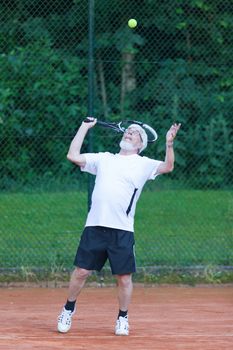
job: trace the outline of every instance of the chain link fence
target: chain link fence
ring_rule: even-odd
[[[232,120],[233,98],[233,6],[231,0],[167,0],[141,1],[111,0],[92,1],[95,13],[90,12],[90,0],[40,0],[5,0],[0,3],[0,185],[0,269],[23,268],[54,269],[71,267],[88,209],[88,185],[90,178],[65,159],[69,145],[82,120],[88,115],[90,73],[88,55],[90,48],[88,18],[94,20],[93,54],[93,110],[96,117],[103,120],[118,121],[127,118],[145,121],[157,130],[159,138],[156,144],[149,146],[143,154],[152,158],[163,160],[165,155],[165,134],[174,121],[182,122],[182,127],[175,143],[176,165],[173,173],[161,176],[146,185],[138,204],[135,229],[137,263],[139,267],[160,266],[233,266],[233,168],[232,164],[233,148],[233,124]],[[96,126],[84,143],[83,150],[119,152],[119,135]],[[137,18],[137,28],[130,29],[127,24],[129,18]]]

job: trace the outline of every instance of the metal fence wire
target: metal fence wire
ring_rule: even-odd
[[[75,0],[5,0],[0,3],[0,208],[0,269],[15,268],[71,268],[87,213],[88,185],[90,178],[67,160],[66,156],[69,145],[82,120],[89,114],[91,102],[94,115],[102,120],[117,121],[130,118],[143,121],[151,125],[157,130],[159,138],[156,144],[148,146],[143,155],[156,159],[164,160],[166,131],[175,120],[183,124],[175,143],[176,162],[174,171],[147,184],[138,204],[135,227],[137,263],[139,267],[158,266],[184,266],[233,265],[233,164],[233,124],[232,120],[233,100],[233,0],[143,0],[103,0],[99,1]],[[119,152],[119,135],[96,126],[84,143],[83,150]],[[94,25],[93,42],[93,61],[90,62],[90,19]],[[127,21],[134,17],[138,22],[136,28],[129,28]],[[93,64],[93,82],[90,86],[90,64]],[[90,102],[90,88],[94,91]]]

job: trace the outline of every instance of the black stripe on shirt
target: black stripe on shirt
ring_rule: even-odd
[[[138,189],[136,188],[135,187],[133,194],[131,198],[130,203],[126,211],[127,217],[130,212],[133,204],[133,203],[136,193]]]

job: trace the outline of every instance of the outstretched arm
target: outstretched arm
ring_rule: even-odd
[[[97,120],[93,118],[88,118],[93,121],[87,122],[82,122],[82,123],[77,132],[77,133],[72,141],[67,155],[67,159],[81,167],[84,167],[86,162],[84,155],[80,153],[83,142],[86,135],[89,129],[93,127],[96,123]]]
[[[166,150],[165,161],[161,163],[161,164],[158,169],[158,173],[163,174],[161,173],[166,173],[171,172],[174,168],[175,155],[174,154],[173,143],[177,133],[179,130],[181,126],[180,122],[179,124],[174,123],[168,131],[166,135]]]

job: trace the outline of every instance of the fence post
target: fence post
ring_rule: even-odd
[[[94,114],[94,0],[89,0],[88,13],[88,116],[93,116]],[[91,197],[93,189],[94,184],[94,180],[92,175],[88,175],[88,210],[90,209],[91,203]],[[93,152],[93,130],[91,129],[88,134],[88,152]]]

